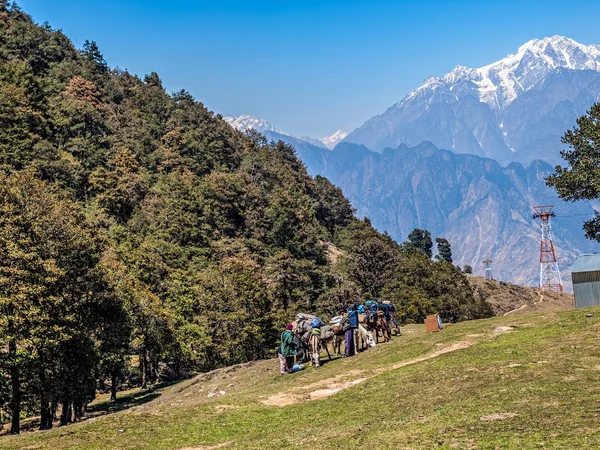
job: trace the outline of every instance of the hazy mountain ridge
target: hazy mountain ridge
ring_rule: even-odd
[[[261,133],[270,138],[274,134],[283,141],[291,143],[293,145],[299,141],[315,146],[326,149],[332,149],[349,134],[342,130],[338,130],[331,135],[318,139],[307,136],[295,136],[284,131],[276,127],[267,120],[257,118],[250,115],[243,115],[236,117],[224,117],[224,120],[239,131],[245,131],[252,129]]]
[[[427,141],[413,148],[402,145],[396,149],[387,148],[381,153],[373,152],[360,145],[341,143],[331,152],[307,152],[305,148],[297,151],[307,165],[310,174],[322,174],[341,187],[356,209],[359,217],[368,216],[379,230],[387,230],[397,241],[404,241],[411,230],[417,227],[430,230],[434,236],[443,236],[451,240],[456,265],[472,265],[476,274],[483,274],[482,260],[489,256],[494,262],[494,271],[496,278],[529,285],[536,284],[539,268],[539,224],[532,220],[532,205],[554,204],[558,215],[554,223],[555,238],[561,269],[568,279],[568,269],[578,253],[594,250],[598,246],[585,239],[581,227],[581,221],[572,220],[572,215],[592,214],[593,208],[587,203],[566,203],[558,199],[553,189],[546,186],[544,178],[554,170],[547,162],[535,161],[526,166],[516,162],[504,167],[492,159],[440,150]]]
[[[403,143],[413,147],[426,139],[441,148],[447,148],[459,153],[468,153],[492,158],[504,163],[515,161],[527,163],[535,159],[544,159],[554,164],[560,161],[559,151],[562,147],[560,137],[565,130],[575,125],[575,119],[586,112],[594,102],[600,100],[600,46],[594,45],[585,46],[560,35],[539,40],[535,39],[521,46],[517,53],[482,68],[475,69],[459,66],[443,77],[429,77],[424,83],[382,114],[372,118],[345,138],[346,142],[362,144],[373,150],[380,151],[387,147],[394,148]]]
[[[360,216],[368,216],[379,230],[388,230],[395,240],[403,241],[414,227],[429,229],[435,236],[445,236],[453,243],[456,262],[460,265],[471,264],[477,273],[483,274],[481,262],[486,257],[493,258],[496,277],[524,284],[535,284],[538,276],[539,227],[532,219],[532,205],[555,204],[558,215],[554,225],[561,269],[566,272],[577,253],[596,249],[597,245],[584,238],[580,224],[594,212],[589,203],[569,204],[562,202],[543,180],[553,169],[552,164],[560,163],[561,136],[595,102],[600,100],[600,46],[580,44],[568,38],[556,36],[526,43],[513,55],[478,69],[459,66],[443,77],[432,77],[384,113],[374,117],[349,135],[332,151],[285,134],[275,127],[258,129],[270,139],[284,141],[294,146],[311,175],[321,174],[343,189]]]

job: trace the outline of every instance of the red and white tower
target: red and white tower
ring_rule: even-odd
[[[533,208],[536,212],[533,216],[534,220],[540,218],[541,228],[540,259],[540,276],[539,287],[543,290],[549,290],[557,292],[564,292],[564,288],[562,282],[555,249],[552,241],[551,224],[551,217],[556,216],[552,211],[553,205],[548,206],[536,206]]]

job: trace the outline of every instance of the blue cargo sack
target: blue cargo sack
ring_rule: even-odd
[[[321,328],[322,325],[323,327],[323,323],[319,318],[315,317],[312,321],[311,323],[311,327],[314,328]]]

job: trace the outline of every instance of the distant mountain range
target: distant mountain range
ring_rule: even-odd
[[[520,163],[512,163],[504,167],[494,160],[473,155],[459,154],[439,149],[427,141],[413,148],[402,145],[395,149],[385,149],[382,153],[372,152],[364,146],[342,142],[333,151],[303,147],[297,150],[312,175],[321,174],[341,188],[357,210],[357,217],[368,216],[379,230],[388,232],[401,243],[415,227],[431,230],[433,236],[447,237],[452,245],[455,263],[461,266],[472,265],[476,274],[484,275],[482,261],[488,257],[492,258],[495,278],[527,285],[536,285],[539,274],[539,224],[532,219],[534,205],[554,204],[557,215],[553,224],[560,267],[569,286],[569,269],[576,255],[582,252],[598,251],[599,246],[584,238],[580,223],[593,215],[593,208],[588,202],[566,203],[559,199],[553,189],[546,186],[544,178],[554,170],[547,162],[535,161],[525,167]]]
[[[332,149],[349,134],[341,130],[339,130],[329,136],[319,139],[312,138],[307,136],[297,137],[283,131],[276,127],[266,120],[256,118],[250,115],[242,115],[237,117],[224,117],[224,120],[237,129],[241,131],[245,131],[249,129],[253,129],[270,137],[276,135],[286,141],[290,138],[293,138],[292,142],[302,141],[318,147]]]
[[[554,36],[549,38],[531,40],[519,48],[517,53],[486,66],[476,69],[459,66],[442,77],[432,77],[382,114],[370,119],[346,137],[344,141],[364,145],[372,150],[381,151],[387,147],[394,148],[403,143],[412,147],[426,140],[441,148],[493,158],[502,163],[516,161],[527,163],[539,158],[554,164],[560,162],[559,150],[563,148],[560,139],[564,131],[575,125],[575,119],[585,113],[594,102],[600,100],[600,45],[584,45],[562,36]]]
[[[557,215],[554,226],[560,266],[569,286],[568,271],[575,256],[581,252],[598,251],[599,245],[583,238],[582,222],[593,216],[591,203],[566,203],[558,199],[554,190],[545,186],[545,177],[560,163],[561,135],[600,98],[600,46],[580,44],[563,36],[528,41],[513,55],[479,69],[459,66],[443,77],[432,77],[382,114],[371,119],[347,136],[340,132],[319,140],[291,136],[266,121],[247,116],[225,119],[239,129],[254,128],[273,140],[282,140],[294,146],[312,175],[321,174],[343,189],[360,216],[368,216],[379,230],[386,230],[400,243],[416,226],[451,240],[456,264],[473,266],[475,273],[483,274],[482,259],[491,257],[496,278],[528,285],[536,285],[539,268],[539,226],[532,219],[532,205],[554,204]]]

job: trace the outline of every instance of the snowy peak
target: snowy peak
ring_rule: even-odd
[[[252,129],[261,133],[268,132],[276,133],[283,136],[288,136],[311,144],[319,147],[332,149],[342,140],[346,137],[348,133],[341,130],[339,130],[330,136],[320,139],[315,139],[308,136],[303,136],[299,137],[288,133],[276,127],[271,123],[263,119],[260,119],[250,115],[242,115],[237,117],[224,117],[224,120],[239,131],[245,131]]]
[[[575,70],[589,69],[598,71],[598,59],[600,55],[600,46],[596,45],[587,45],[581,44],[567,37],[557,35],[549,38],[530,40],[519,48],[517,55],[525,54],[528,51],[541,57],[550,65],[554,67],[563,67]]]
[[[224,117],[224,120],[239,131],[246,131],[250,129],[253,129],[259,132],[269,131],[284,135],[288,135],[286,133],[279,129],[269,122],[263,119],[259,119],[250,115],[242,115],[237,117]]]
[[[600,102],[600,46],[582,44],[562,36],[531,40],[520,46],[516,52],[488,65],[477,68],[458,66],[444,76],[427,78],[422,85],[383,113],[370,119],[347,136],[344,141],[363,145],[372,150],[381,151],[404,144],[413,147],[426,140],[440,148],[492,158],[505,163],[516,161],[527,163],[537,158],[556,164],[561,162],[561,135],[576,124],[576,119],[587,111],[596,102]]]
[[[453,91],[456,86],[462,83],[472,83],[480,100],[497,110],[502,110],[521,94],[537,86],[549,72],[561,68],[572,70],[591,70],[600,72],[600,45],[584,45],[563,36],[554,36],[546,38],[530,40],[519,48],[516,54],[511,54],[501,60],[477,69],[458,66],[449,73],[441,77],[431,77],[425,80],[424,85],[409,94],[401,104],[405,101],[412,99],[424,91],[433,91],[440,88],[446,88]]]
[[[338,130],[330,136],[322,138],[320,140],[327,148],[332,149],[341,141],[348,135],[348,133],[342,130]]]

